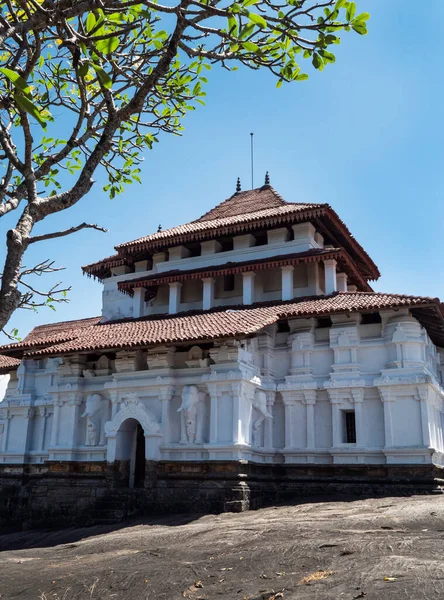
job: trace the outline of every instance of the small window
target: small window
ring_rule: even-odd
[[[234,291],[235,287],[235,279],[234,274],[224,275],[223,286],[224,291]]]
[[[344,443],[351,444],[356,444],[356,431],[355,410],[352,411],[343,411],[344,419]]]
[[[317,325],[315,326],[319,329],[324,328],[328,328],[332,326],[332,322],[330,317],[325,317],[327,318],[319,318],[317,321]]]
[[[361,320],[361,324],[370,324],[381,323],[382,321],[380,314],[377,312],[375,313],[371,313],[363,314]]]

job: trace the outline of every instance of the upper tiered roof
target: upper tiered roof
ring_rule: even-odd
[[[355,239],[345,224],[328,204],[306,203],[291,203],[284,200],[269,184],[256,189],[242,192],[237,192],[194,221],[136,239],[116,246],[117,254],[82,268],[85,273],[102,279],[109,276],[111,267],[129,264],[134,260],[140,260],[143,253],[152,253],[182,244],[216,238],[221,236],[242,234],[269,228],[294,224],[300,222],[311,221],[333,246],[344,248],[366,280],[377,280],[380,275],[378,268],[367,253]]]

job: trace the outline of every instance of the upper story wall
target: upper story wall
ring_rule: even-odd
[[[214,268],[281,257],[297,254],[316,249],[324,249],[323,237],[309,221],[287,227],[277,228],[253,235],[249,233],[222,240],[211,240],[188,246],[177,246],[153,255],[151,260],[135,261],[133,272],[128,272],[131,268],[123,266],[112,268],[113,276],[104,280],[103,303],[102,313],[105,320],[199,309],[209,307],[204,300],[205,292],[202,280],[194,279],[185,281],[179,285],[178,296],[172,303],[168,284],[160,284],[156,289],[155,296],[145,300],[139,299],[137,308],[131,297],[117,290],[119,283],[154,277],[209,268]],[[294,266],[292,280],[287,275],[287,283],[283,282],[281,269],[272,267],[256,273],[248,296],[250,300],[246,301],[243,273],[215,276],[212,284],[210,306],[219,306],[284,299],[331,292],[337,289],[347,290],[346,279],[338,286],[335,279],[332,289],[326,291],[324,267],[321,262]],[[283,288],[286,284],[287,290],[283,299]]]

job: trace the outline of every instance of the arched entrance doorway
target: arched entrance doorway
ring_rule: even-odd
[[[145,452],[145,436],[144,431],[139,421],[133,418],[127,418],[121,425],[117,433],[116,442],[116,452],[115,459],[119,464],[119,470],[122,478],[122,482],[129,487],[143,487],[145,479],[145,463],[146,459]]]
[[[105,424],[105,433],[107,440],[107,462],[116,465],[114,471],[119,481],[118,485],[133,487],[143,487],[145,479],[146,461],[160,460],[160,442],[162,438],[160,426],[152,412],[140,403],[130,402],[117,411],[113,418]]]

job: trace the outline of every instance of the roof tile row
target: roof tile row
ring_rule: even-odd
[[[36,328],[22,343],[0,347],[0,353],[21,354],[31,357],[79,352],[149,346],[167,343],[174,343],[252,335],[280,319],[323,316],[344,312],[369,312],[384,309],[407,307],[414,309],[432,309],[433,335],[444,347],[444,320],[439,301],[432,298],[370,292],[339,292],[330,296],[314,297],[293,301],[247,307],[241,306],[234,309],[220,308],[197,314],[185,314],[174,316],[154,317],[103,323],[99,323],[99,318],[87,319]],[[430,313],[424,323],[426,328],[430,328]]]

